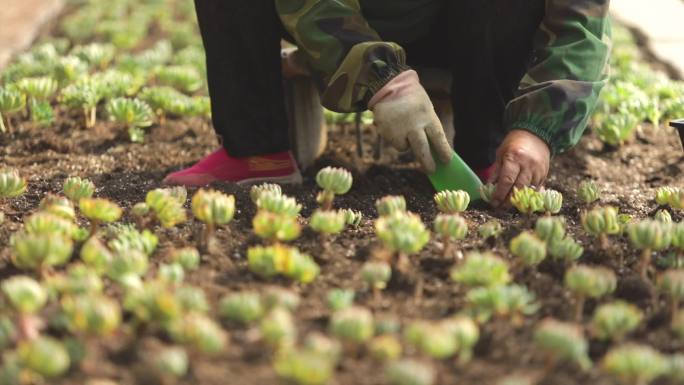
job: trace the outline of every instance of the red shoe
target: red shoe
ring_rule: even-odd
[[[280,153],[242,158],[233,158],[222,148],[209,155],[191,167],[171,174],[164,179],[163,183],[169,185],[204,186],[214,182],[230,182],[240,184],[254,184],[262,182],[271,182],[285,184],[302,183],[302,177],[295,160],[290,151]]]

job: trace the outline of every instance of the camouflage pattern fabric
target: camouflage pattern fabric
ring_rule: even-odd
[[[597,103],[599,92],[606,83],[610,42],[609,0],[546,0],[545,16],[535,39],[534,59],[520,85],[515,97],[506,108],[503,124],[509,129],[525,129],[537,135],[548,143],[554,153],[565,151],[578,142]],[[407,69],[405,52],[399,44],[383,41],[364,18],[359,0],[275,0],[278,13],[287,31],[292,35],[321,85],[323,105],[335,111],[347,112],[364,110],[373,94],[396,75]],[[396,3],[410,0],[374,0],[387,2],[387,7],[393,7]]]

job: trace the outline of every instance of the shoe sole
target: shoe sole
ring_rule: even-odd
[[[248,186],[257,184],[262,183],[267,183],[290,184],[302,184],[303,180],[301,173],[298,171],[294,173],[286,176],[276,177],[263,177],[253,178],[242,180],[236,183],[237,185],[244,186]]]

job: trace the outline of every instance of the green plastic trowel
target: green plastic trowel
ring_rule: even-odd
[[[438,192],[448,190],[462,190],[468,192],[473,202],[481,199],[480,194],[480,187],[483,185],[480,179],[458,154],[454,152],[454,155],[449,163],[445,164],[435,158],[435,161],[437,165],[436,172],[428,176],[433,186]]]

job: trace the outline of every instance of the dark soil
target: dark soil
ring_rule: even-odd
[[[285,281],[266,282],[248,272],[245,259],[247,245],[256,243],[250,229],[254,211],[246,188],[233,185],[212,186],[236,196],[239,210],[229,228],[218,230],[219,253],[204,257],[201,269],[187,276],[189,283],[203,287],[213,303],[223,294],[238,290],[259,290],[274,284],[293,287],[303,296],[303,303],[296,315],[301,336],[313,330],[325,330],[329,313],[324,303],[327,290],[339,287],[356,290],[358,303],[373,309],[377,315],[393,314],[405,322],[414,319],[441,319],[461,310],[464,304],[464,291],[448,279],[453,261],[442,259],[439,244],[433,240],[420,256],[421,271],[426,283],[424,301],[415,303],[411,285],[395,278],[380,303],[375,303],[357,274],[374,247],[373,224],[375,199],[392,193],[406,196],[410,210],[419,213],[428,224],[437,213],[432,201],[433,190],[424,175],[389,152],[380,164],[373,163],[370,153],[361,161],[353,158],[353,138],[334,131],[327,153],[314,168],[306,171],[304,185],[284,187],[284,191],[303,204],[305,217],[315,208],[316,187],[313,176],[320,167],[330,164],[356,168],[353,191],[335,201],[337,206],[362,211],[365,216],[363,225],[334,239],[318,280],[306,287],[297,287]],[[8,220],[0,228],[0,248],[3,252],[0,273],[3,278],[18,272],[6,263],[9,255],[8,241],[10,233],[20,228],[23,217],[34,211],[45,193],[58,193],[65,177],[76,175],[92,179],[97,186],[97,196],[113,199],[127,209],[143,199],[148,190],[158,187],[165,174],[189,165],[218,146],[211,128],[205,120],[168,121],[164,127],[154,126],[148,132],[145,144],[129,144],[118,129],[104,122],[92,131],[74,125],[80,120],[63,114],[53,128],[36,128],[25,122],[13,136],[0,136],[0,155],[3,165],[18,168],[30,181],[29,193],[4,205]],[[657,208],[652,198],[655,187],[667,185],[684,186],[681,146],[675,132],[664,128],[657,131],[646,130],[637,141],[615,152],[606,152],[598,140],[587,135],[577,149],[554,159],[548,186],[563,192],[567,200],[563,210],[572,230],[587,248],[583,263],[607,265],[617,270],[622,282],[616,295],[639,305],[647,315],[643,326],[631,339],[648,343],[669,354],[684,348],[667,330],[665,303],[653,303],[650,286],[633,277],[637,254],[629,250],[626,241],[614,239],[610,251],[598,251],[593,240],[581,234],[578,224],[581,209],[573,193],[581,180],[592,177],[604,190],[602,203],[618,206],[624,212],[639,217],[651,216]],[[464,368],[447,361],[439,365],[440,384],[489,385],[512,373],[533,376],[542,371],[543,361],[531,343],[535,323],[548,315],[564,320],[572,319],[572,302],[562,288],[563,267],[546,263],[537,272],[520,274],[515,281],[528,286],[537,296],[542,309],[518,328],[501,321],[485,325],[475,360]],[[192,373],[181,383],[258,385],[276,383],[267,352],[242,329],[230,327],[232,343],[226,353],[212,358],[200,358],[192,363]],[[122,384],[149,383],[134,353],[120,351],[122,336],[103,341],[97,368],[88,378],[109,378]],[[496,212],[474,208],[465,214],[472,225],[470,237],[459,246],[462,251],[491,248],[476,236],[476,226],[496,216],[507,230],[503,239],[493,249],[510,259],[504,245],[529,222],[510,212]],[[381,371],[370,359],[347,359],[342,362],[334,383],[342,385],[371,385],[383,383]],[[193,220],[173,230],[158,230],[161,242],[153,261],[162,262],[169,247],[195,244],[201,226]],[[595,369],[584,375],[572,367],[561,367],[542,383],[550,385],[617,384]],[[295,245],[317,257],[322,249],[315,235],[306,233]],[[86,376],[74,369],[63,384],[83,384]],[[592,358],[599,360],[609,346],[592,341]],[[585,322],[596,304],[590,301],[586,306]],[[620,254],[627,260],[627,267],[617,266]],[[370,129],[366,132],[369,142],[372,136]]]

